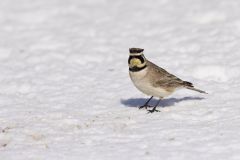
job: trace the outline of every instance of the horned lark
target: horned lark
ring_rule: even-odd
[[[155,111],[159,111],[155,109],[159,104],[161,100],[163,98],[168,96],[178,89],[185,88],[206,94],[206,92],[195,88],[194,87],[192,83],[185,81],[184,81],[169,73],[165,70],[164,69],[159,67],[146,59],[143,53],[144,49],[138,48],[130,48],[129,51],[130,51],[130,55],[128,60],[129,70],[130,77],[132,81],[136,88],[145,94],[151,96],[146,102],[144,105],[139,107],[139,109],[144,108],[150,107],[148,104],[154,96],[159,98],[159,100],[153,108],[153,109],[149,110],[148,109],[149,113],[153,113]]]

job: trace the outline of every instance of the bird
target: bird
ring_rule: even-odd
[[[129,52],[130,52],[128,60],[129,71],[129,75],[132,81],[136,88],[146,95],[151,96],[145,103],[145,104],[139,107],[139,109],[145,108],[148,109],[148,107],[153,107],[152,109],[148,110],[148,113],[159,112],[161,112],[155,108],[159,105],[159,104],[162,99],[170,95],[174,92],[179,89],[185,88],[188,89],[202,93],[207,94],[205,91],[195,88],[193,84],[190,82],[182,80],[174,75],[168,72],[164,69],[158,66],[147,59],[146,58],[143,53],[144,49],[140,48],[129,48]],[[153,106],[148,105],[151,100],[154,97],[159,98],[159,99],[155,105]]]

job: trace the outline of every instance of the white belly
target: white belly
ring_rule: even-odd
[[[136,87],[138,89],[145,94],[156,97],[162,98],[167,96],[171,94],[171,92],[169,92],[164,89],[160,87],[153,87],[153,86],[150,81],[146,76],[147,72],[147,68],[143,70],[138,72],[129,72],[130,76],[132,81]]]

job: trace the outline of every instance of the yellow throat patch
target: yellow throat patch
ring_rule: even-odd
[[[139,67],[137,68],[143,67],[146,63],[147,62],[142,63],[140,59],[136,58],[132,58],[130,61],[129,66],[130,68],[135,67]]]

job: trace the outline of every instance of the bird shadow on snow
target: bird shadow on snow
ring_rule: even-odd
[[[184,101],[185,101],[202,100],[206,98],[200,97],[185,97],[181,98],[169,98],[161,100],[158,106],[161,107],[168,107],[172,106],[176,103],[178,103]],[[147,100],[149,99],[146,98],[129,98],[131,99],[121,100],[121,103],[128,107],[138,107],[144,105]],[[158,101],[158,99],[152,99],[149,104],[151,105],[155,105]]]

